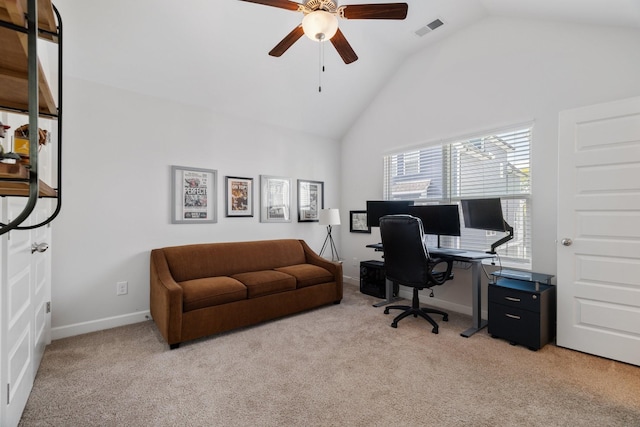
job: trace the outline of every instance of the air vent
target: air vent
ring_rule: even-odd
[[[415,31],[415,35],[416,34],[421,37],[434,30],[438,28],[444,24],[440,19],[437,19],[422,27]]]

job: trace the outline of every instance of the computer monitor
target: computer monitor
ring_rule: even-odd
[[[367,225],[370,227],[379,227],[379,220],[382,216],[398,214],[408,214],[408,207],[414,204],[412,200],[392,200],[390,201],[367,201]]]
[[[461,201],[465,227],[469,228],[496,231],[506,231],[506,224],[503,217],[501,202],[499,198],[488,198],[486,199],[466,199]]]
[[[420,218],[422,222],[424,233],[432,235],[461,236],[461,231],[459,213],[459,209],[457,205],[414,205],[409,207],[408,211],[410,215]]]
[[[495,254],[495,249],[513,238],[514,229],[504,220],[503,215],[501,202],[499,198],[488,198],[486,199],[469,199],[461,200],[465,227],[484,230],[506,232],[506,236],[492,244],[489,253]]]

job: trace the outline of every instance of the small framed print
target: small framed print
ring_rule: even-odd
[[[253,178],[226,176],[225,178],[226,196],[226,217],[253,217]]]
[[[298,190],[297,194],[298,210],[298,222],[318,222],[320,210],[323,209],[324,197],[324,193],[323,189],[324,183],[320,181],[297,180]]]
[[[216,196],[217,182],[217,171],[215,170],[196,168],[177,166],[171,166],[172,176],[172,223],[179,224],[217,223],[217,209]]]
[[[350,211],[350,232],[359,233],[371,233],[371,228],[367,224],[367,211],[361,210],[357,210],[355,211]]]
[[[260,222],[291,222],[290,210],[291,198],[291,179],[283,177],[264,175],[260,175],[261,190],[260,199]]]

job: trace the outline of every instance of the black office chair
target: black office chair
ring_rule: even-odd
[[[387,279],[404,286],[413,287],[413,300],[411,306],[399,305],[386,307],[384,313],[389,315],[389,310],[396,309],[405,310],[393,320],[391,326],[397,328],[398,321],[410,315],[423,317],[433,325],[432,333],[438,334],[438,325],[428,313],[443,315],[443,321],[448,321],[448,314],[439,310],[420,307],[418,291],[427,288],[442,284],[453,278],[452,271],[453,261],[430,257],[423,243],[424,236],[422,223],[420,219],[409,215],[390,215],[380,218],[380,229],[384,254],[384,266]],[[435,271],[435,267],[446,264],[445,271]]]

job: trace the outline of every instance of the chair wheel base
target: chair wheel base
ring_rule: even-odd
[[[448,321],[448,315],[444,315],[442,320],[444,321]]]
[[[391,325],[391,327],[396,328],[397,328],[397,323],[395,322],[394,321]]]

